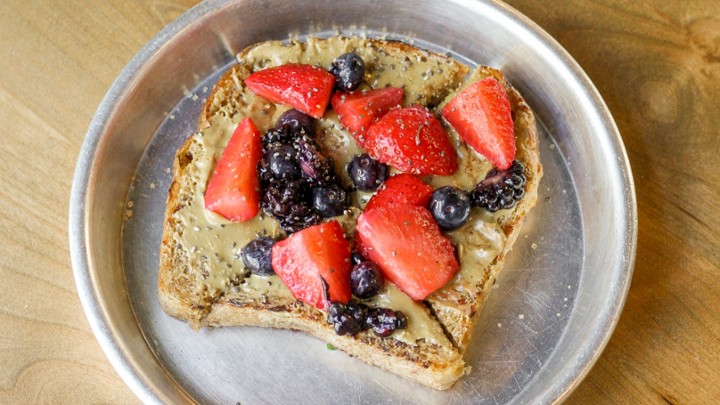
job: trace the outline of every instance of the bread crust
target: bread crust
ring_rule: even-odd
[[[391,338],[379,338],[367,332],[353,337],[337,335],[326,321],[326,314],[301,302],[269,296],[260,301],[251,299],[199,296],[195,288],[198,283],[199,272],[190,266],[183,248],[175,243],[177,234],[182,232],[173,214],[183,207],[183,181],[196,153],[201,153],[201,146],[191,136],[178,151],[173,164],[174,176],[169,190],[161,249],[158,279],[159,300],[163,309],[171,316],[188,321],[191,327],[249,325],[303,331],[331,344],[363,361],[436,389],[448,389],[464,374],[470,371],[461,358],[471,336],[473,322],[486,299],[490,288],[516,238],[525,216],[537,199],[537,184],[543,172],[539,162],[535,122],[531,111],[518,92],[510,86],[499,71],[481,66],[469,77],[470,82],[480,77],[494,76],[501,80],[509,94],[515,119],[518,148],[518,159],[525,163],[528,176],[526,195],[517,206],[501,218],[502,228],[507,238],[505,247],[494,263],[484,270],[484,282],[465,291],[474,298],[449,310],[429,298],[428,303],[454,345],[443,345],[421,342],[416,347]],[[405,104],[423,101],[427,104],[438,106],[450,99],[468,74],[469,68],[443,55],[428,52],[402,42],[368,39],[362,41],[363,47],[401,57],[435,59],[447,67],[443,79],[447,84],[441,89],[421,89],[406,96]],[[239,63],[231,67],[219,80],[207,99],[198,121],[198,131],[208,128],[216,114],[231,116],[242,109],[243,80],[255,69],[252,53],[262,46],[277,43],[265,42],[247,48],[238,55]],[[290,46],[305,46],[297,43]]]

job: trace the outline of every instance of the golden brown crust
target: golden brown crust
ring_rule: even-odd
[[[202,153],[201,147],[191,137],[178,151],[174,164],[174,180],[169,191],[161,250],[158,283],[160,304],[167,313],[180,319],[188,320],[192,327],[248,325],[298,330],[309,333],[364,361],[436,389],[448,389],[468,370],[461,355],[468,342],[473,321],[486,298],[488,290],[515,238],[526,213],[535,202],[537,186],[541,171],[537,156],[537,137],[531,113],[518,93],[503,80],[511,97],[517,125],[528,128],[519,141],[518,158],[534,169],[528,179],[527,195],[504,221],[503,226],[508,238],[507,246],[496,262],[486,270],[487,278],[476,292],[476,299],[461,307],[457,313],[445,312],[441,307],[434,307],[436,315],[458,346],[448,347],[420,342],[418,346],[411,346],[391,338],[378,338],[368,332],[354,337],[337,336],[325,320],[325,314],[298,301],[268,297],[261,301],[239,297],[214,299],[194,291],[199,275],[190,268],[181,247],[174,244],[174,236],[182,232],[172,214],[181,208],[185,197],[182,183],[187,167],[192,164],[195,153]],[[262,43],[245,49],[239,56],[241,63],[230,68],[220,79],[210,94],[199,118],[198,131],[208,127],[213,116],[221,112],[231,115],[235,113],[242,102],[243,79],[252,72],[252,64],[244,63],[249,53]],[[452,69],[445,73],[447,83],[441,91],[425,94],[422,89],[407,102],[438,104],[461,84],[469,69],[455,61]],[[427,52],[407,44],[395,41],[367,40],[367,44],[374,49],[418,58],[426,57],[442,59],[447,63],[448,57]],[[497,71],[480,69],[478,74],[501,74]]]

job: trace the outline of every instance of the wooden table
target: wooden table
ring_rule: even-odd
[[[547,30],[573,55],[597,86],[617,121],[632,164],[638,195],[640,232],[634,278],[625,309],[616,331],[596,366],[571,397],[570,404],[627,403],[711,404],[720,400],[720,215],[720,51],[720,4],[715,0],[694,0],[686,2],[615,0],[511,0],[511,4]],[[103,2],[4,0],[0,6],[0,125],[3,129],[0,145],[0,236],[0,403],[131,403],[138,402],[107,361],[88,326],[76,292],[69,259],[67,229],[68,196],[75,162],[87,127],[100,100],[120,70],[145,43],[165,25],[197,2],[192,0],[107,1]]]

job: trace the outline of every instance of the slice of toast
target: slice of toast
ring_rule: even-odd
[[[401,42],[354,38],[334,37],[327,39],[311,39],[303,43],[264,42],[248,48],[238,55],[239,63],[222,76],[211,93],[200,116],[197,132],[178,151],[174,164],[174,180],[169,191],[159,269],[159,300],[164,310],[172,316],[189,321],[191,327],[249,325],[305,331],[366,362],[437,389],[447,389],[470,369],[463,363],[462,354],[467,346],[475,316],[479,311],[527,212],[535,202],[541,168],[538,161],[537,138],[532,114],[518,93],[504,80],[499,72],[488,68],[478,68],[465,83],[490,75],[498,77],[508,90],[514,116],[519,160],[525,164],[527,178],[526,195],[515,208],[495,214],[476,214],[468,225],[481,231],[451,232],[448,236],[458,247],[459,258],[475,265],[471,270],[463,268],[449,284],[428,297],[425,303],[416,303],[388,282],[375,304],[402,310],[408,317],[408,329],[382,339],[366,331],[354,336],[338,336],[327,322],[327,314],[293,298],[277,276],[261,277],[248,274],[237,257],[240,248],[259,234],[276,237],[282,234],[276,220],[262,214],[245,223],[231,223],[203,209],[203,191],[211,171],[239,119],[250,116],[263,134],[286,108],[257,97],[244,86],[244,78],[256,70],[288,63],[311,63],[327,68],[338,55],[354,50],[366,61],[366,82],[375,88],[393,86],[405,88],[404,105],[423,104],[431,108],[444,105],[462,84],[470,69],[447,56],[428,52]],[[348,159],[361,150],[344,130],[333,113],[329,113],[319,121],[317,139],[324,151],[335,159],[337,173],[343,178]],[[430,179],[431,184],[471,183],[470,188],[490,170],[490,164],[457,140],[457,134],[450,129],[449,134],[456,141],[463,174],[459,179],[438,177]],[[354,214],[338,219],[351,236],[358,208]],[[362,206],[368,196],[355,196],[355,203]],[[479,249],[486,253],[472,256]]]

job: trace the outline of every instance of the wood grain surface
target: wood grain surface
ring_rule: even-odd
[[[633,169],[637,191],[640,229],[635,273],[625,309],[613,337],[598,362],[567,402],[582,404],[712,404],[720,401],[720,135],[720,3],[716,0],[669,2],[662,0],[510,0],[510,4],[531,18],[558,40],[581,65],[599,89],[620,128]],[[0,5],[0,143],[0,236],[0,403],[138,403],[106,359],[86,322],[75,288],[68,252],[67,219],[69,191],[75,162],[88,125],[102,97],[125,64],[161,28],[197,2],[189,0],[150,0],[140,1],[4,0]]]

